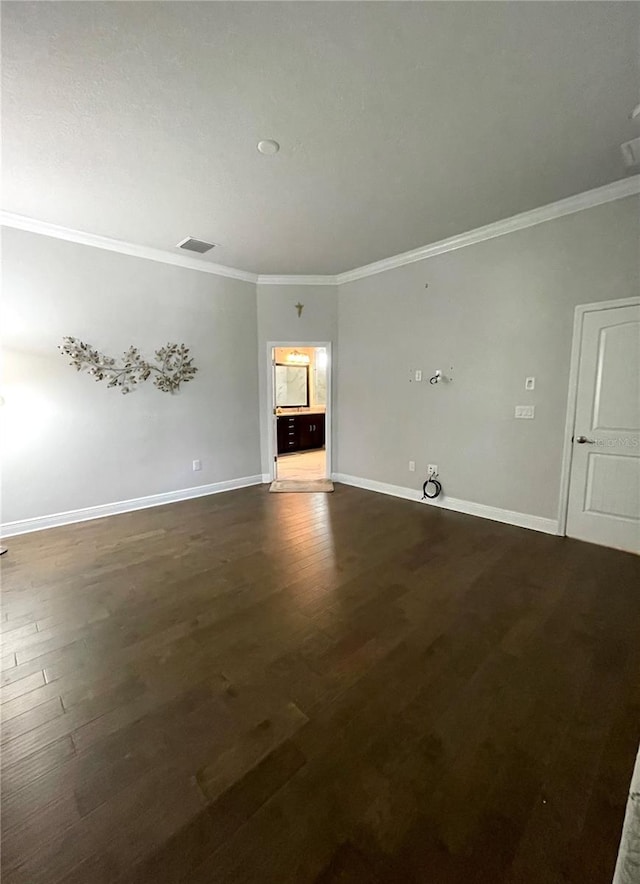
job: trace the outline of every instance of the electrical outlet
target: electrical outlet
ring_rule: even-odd
[[[195,459],[192,463],[192,467],[193,471],[199,471],[202,469],[201,462],[199,459]]]
[[[415,373],[415,381],[418,382],[422,381],[422,371],[420,370],[416,370]]]
[[[534,419],[535,415],[535,406],[531,405],[526,405],[522,406],[515,406],[515,419]]]
[[[427,468],[427,477],[429,478],[434,477],[438,475],[438,467],[437,465],[429,464]]]
[[[410,460],[409,463],[409,471],[411,472],[415,472],[416,467],[415,462],[416,461]]]

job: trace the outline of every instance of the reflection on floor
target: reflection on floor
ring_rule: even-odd
[[[307,480],[326,478],[326,453],[324,449],[312,451],[282,455],[278,457],[277,466],[277,479]]]

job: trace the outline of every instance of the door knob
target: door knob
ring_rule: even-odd
[[[575,441],[579,444],[594,444],[594,440],[590,439],[589,439],[583,435],[576,437]]]

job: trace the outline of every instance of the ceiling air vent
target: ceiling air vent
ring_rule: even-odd
[[[199,240],[192,237],[187,237],[178,243],[177,247],[187,250],[199,253],[205,253],[215,247],[215,244]]]
[[[621,149],[623,156],[624,162],[627,167],[631,167],[640,164],[640,136],[621,145]]]

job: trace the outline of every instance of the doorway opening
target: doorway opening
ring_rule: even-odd
[[[331,345],[327,342],[314,343],[270,343],[269,350],[271,372],[270,397],[270,418],[271,422],[270,443],[271,478],[279,480],[309,481],[330,478],[331,378],[330,367]]]

